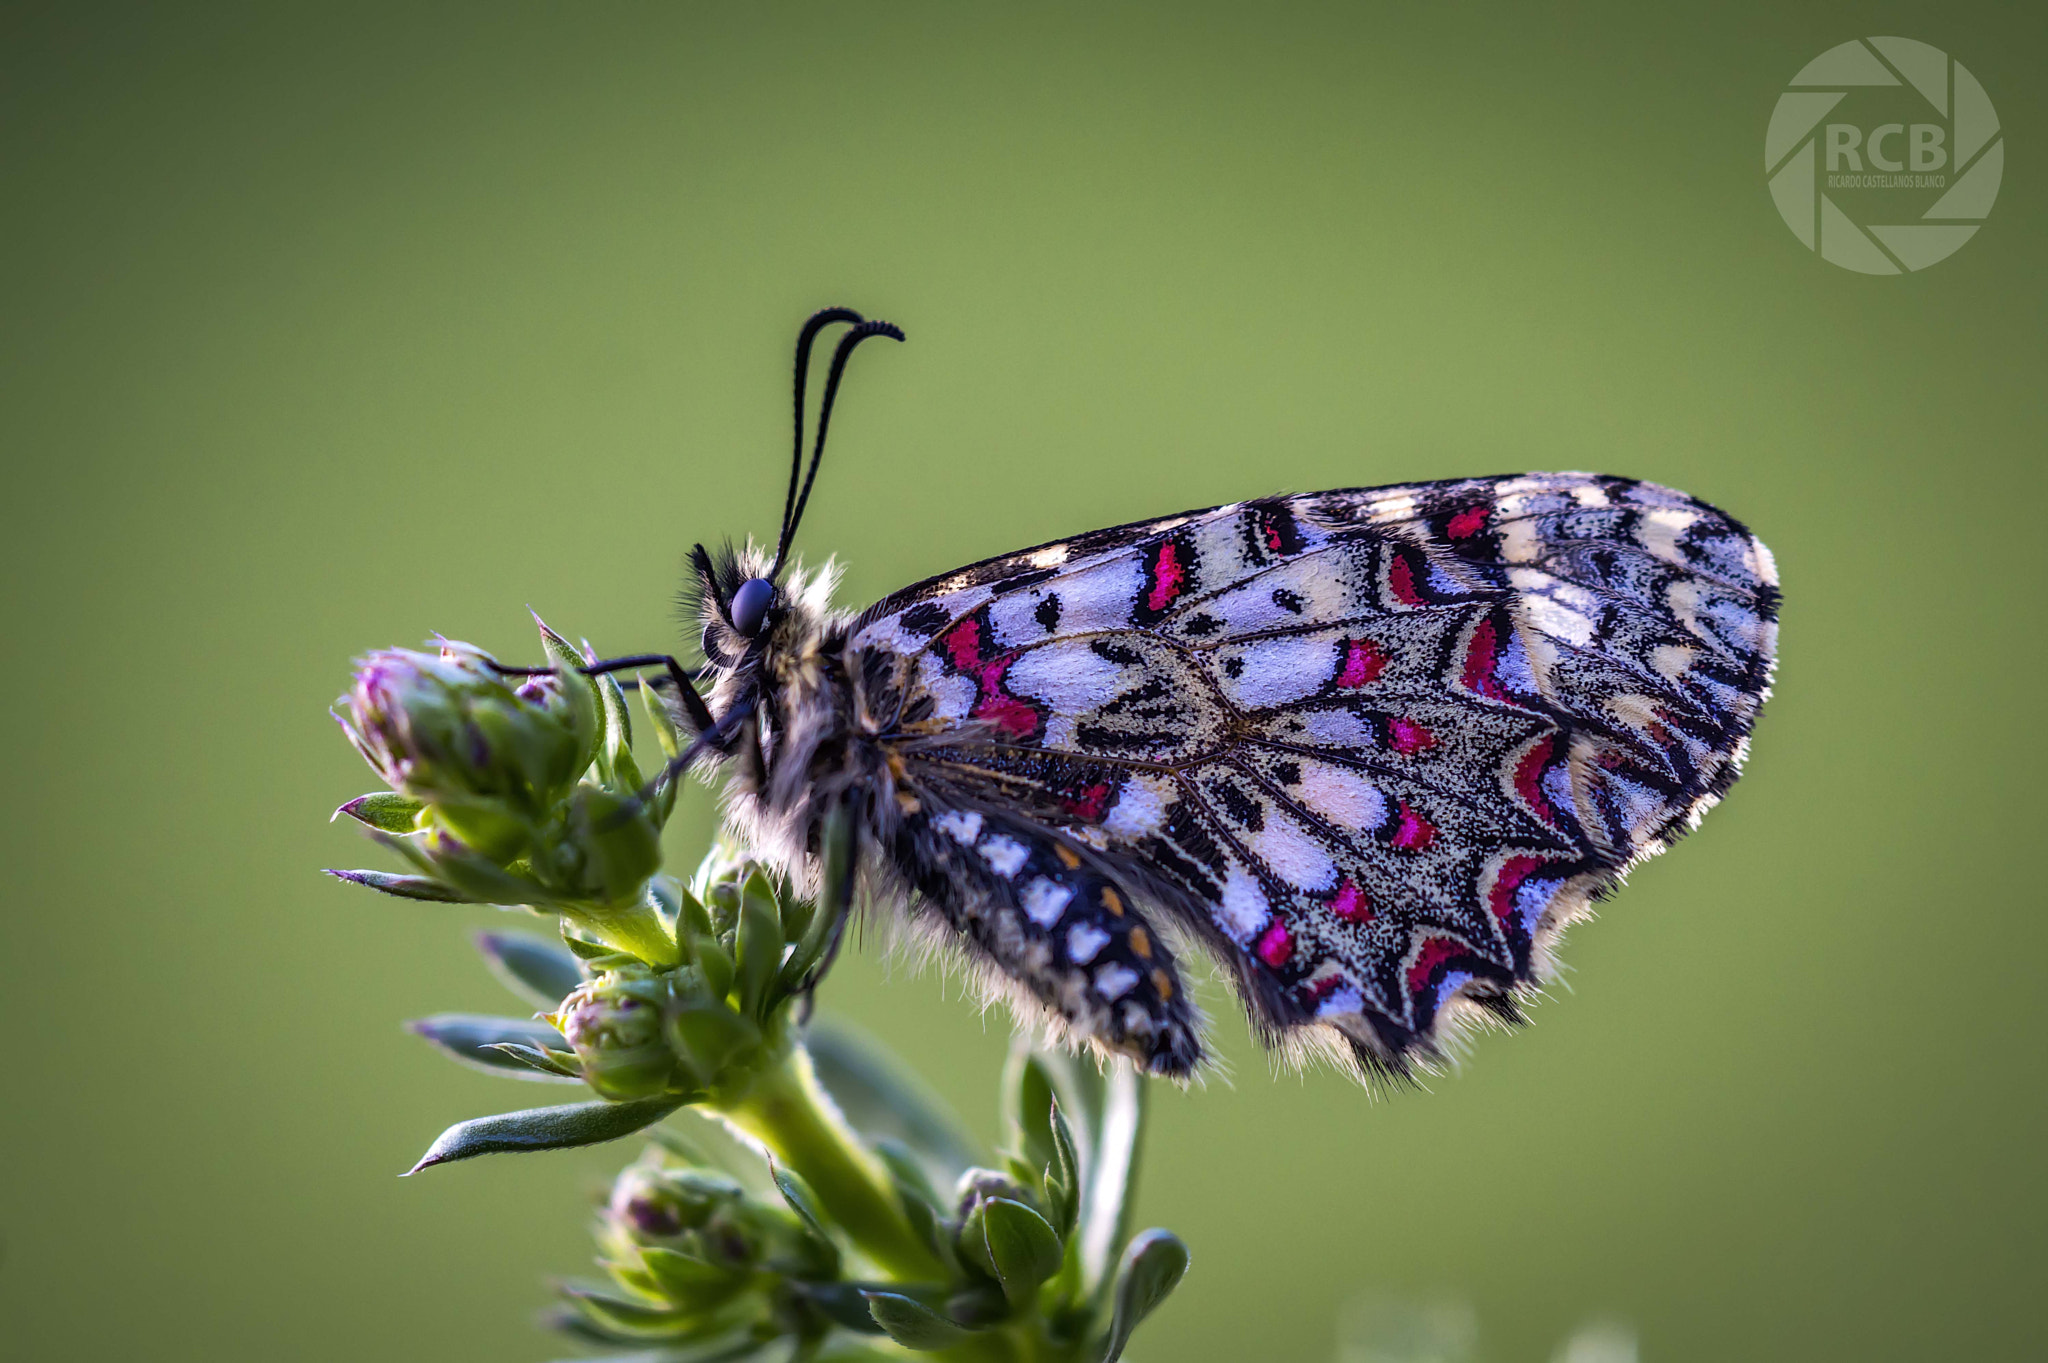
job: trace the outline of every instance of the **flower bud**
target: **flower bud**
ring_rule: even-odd
[[[740,1203],[745,1193],[740,1184],[723,1174],[696,1168],[679,1169],[639,1164],[628,1167],[616,1181],[607,1211],[619,1232],[637,1244],[670,1247],[677,1238],[710,1222],[716,1214]]]
[[[549,1018],[567,1040],[581,1062],[585,1079],[598,1094],[615,1102],[654,1096],[669,1091],[675,1068],[674,1056],[663,1036],[663,1011],[669,993],[667,981],[646,971],[611,971],[579,986],[564,1001],[560,1010]]]
[[[383,650],[363,658],[337,717],[365,760],[393,789],[433,806],[433,819],[472,849],[501,863],[523,854],[542,815],[566,795],[588,761],[592,735],[557,683],[514,687],[493,669],[487,655],[467,645],[450,643],[437,655],[405,649]]]

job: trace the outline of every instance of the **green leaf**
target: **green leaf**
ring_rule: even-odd
[[[830,1241],[825,1226],[825,1214],[809,1184],[798,1174],[770,1157],[770,1166],[773,1179],[788,1206],[815,1236]]]
[[[760,1043],[760,1031],[752,1022],[720,1004],[699,1004],[679,1011],[666,1022],[666,1034],[672,1048],[699,1080],[708,1085],[712,1083],[729,1060],[743,1048]]]
[[[811,1282],[791,1279],[787,1286],[832,1320],[847,1329],[870,1335],[882,1334],[882,1328],[871,1313],[863,1293],[869,1289],[853,1282]]]
[[[851,813],[843,804],[833,808],[827,816],[822,834],[823,863],[820,889],[802,937],[786,966],[788,988],[797,988],[818,963],[828,943],[842,905],[850,903],[850,883],[856,873],[856,836]]]
[[[736,965],[739,1011],[750,1017],[760,1017],[769,986],[780,967],[784,944],[776,896],[765,875],[756,868],[743,885],[736,943]]]
[[[617,790],[637,792],[644,783],[632,755],[630,715],[622,689],[615,677],[608,674],[593,679],[600,700],[604,729],[599,748],[599,768],[607,783]],[[595,654],[586,655],[586,661],[595,661]]]
[[[934,1178],[948,1185],[966,1168],[983,1162],[976,1143],[945,1102],[878,1042],[842,1020],[821,1016],[806,1030],[805,1041],[820,1080],[857,1132],[870,1140],[892,1136],[913,1149]]]
[[[996,1197],[983,1203],[983,1230],[990,1259],[1011,1305],[1020,1308],[1030,1301],[1038,1286],[1059,1270],[1063,1254],[1060,1236],[1044,1218],[1020,1202]]]
[[[735,974],[735,966],[732,956],[713,938],[708,936],[695,941],[693,948],[696,961],[703,975],[707,991],[711,998],[724,999],[730,995]]]
[[[1133,1215],[1139,1139],[1143,1126],[1145,1092],[1143,1081],[1127,1062],[1113,1063],[1103,1081],[1092,1163],[1087,1169],[1077,1230],[1085,1289],[1091,1294],[1105,1283],[1116,1247],[1126,1239]]]
[[[508,1077],[539,1081],[561,1077],[561,1073],[498,1049],[509,1044],[541,1056],[547,1051],[567,1049],[563,1038],[553,1027],[538,1021],[448,1012],[409,1022],[406,1027],[461,1063]],[[572,1081],[580,1077],[573,1072],[565,1076]]]
[[[890,1175],[906,1217],[923,1242],[943,1261],[952,1260],[950,1239],[946,1229],[945,1202],[934,1189],[917,1154],[900,1141],[882,1136],[870,1143]]]
[[[917,1352],[934,1352],[959,1343],[969,1332],[910,1297],[888,1291],[864,1290],[862,1294],[872,1317],[888,1335],[904,1348]]]
[[[1005,1116],[1012,1133],[1015,1151],[1034,1177],[1057,1158],[1052,1126],[1053,1090],[1051,1080],[1038,1055],[1028,1052],[1015,1053],[1005,1087]]]
[[[1063,1237],[1072,1235],[1078,1217],[1081,1187],[1080,1163],[1075,1149],[1072,1131],[1055,1098],[1051,1111],[1053,1140],[1056,1158],[1045,1170],[1044,1181],[1047,1205],[1054,1213],[1054,1224]]]
[[[1186,1246],[1170,1232],[1152,1228],[1134,1238],[1124,1252],[1115,1279],[1111,1328],[1095,1355],[1095,1363],[1116,1363],[1138,1325],[1175,1289],[1190,1264]]]
[[[584,661],[578,651],[534,614],[533,618],[541,637],[544,649],[562,684],[563,693],[570,708],[573,726],[578,739],[577,775],[581,774],[596,758],[603,728],[602,703],[594,680],[580,671]]]
[[[582,1082],[584,1078],[580,1060],[570,1051],[546,1048],[534,1048],[514,1043],[501,1043],[487,1048],[505,1055],[544,1076],[551,1076]]]
[[[407,1176],[435,1166],[488,1154],[572,1148],[616,1140],[654,1124],[683,1104],[683,1097],[667,1095],[628,1102],[599,1101],[526,1110],[474,1119],[451,1126],[437,1138]]]
[[[575,954],[558,941],[549,941],[530,934],[486,931],[477,933],[474,940],[494,975],[511,991],[540,1008],[553,1009],[586,978]]]
[[[601,1290],[577,1285],[567,1285],[561,1291],[581,1314],[607,1332],[629,1339],[654,1339],[675,1333],[690,1321],[690,1315],[666,1306],[654,1305]]]
[[[663,1294],[693,1309],[701,1310],[714,1305],[733,1291],[743,1275],[735,1269],[668,1248],[645,1246],[637,1250],[650,1276],[659,1284]]]
[[[344,804],[336,810],[336,816],[346,815],[369,827],[395,834],[407,834],[418,830],[417,816],[426,807],[422,801],[391,791],[381,791],[363,795]]]
[[[446,903],[471,903],[477,901],[435,879],[423,876],[393,874],[364,869],[356,870],[327,869],[324,873],[348,883],[365,886],[397,897],[418,901]]]

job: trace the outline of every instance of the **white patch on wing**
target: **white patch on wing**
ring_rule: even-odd
[[[1033,880],[1026,886],[1020,901],[1027,916],[1041,927],[1050,928],[1056,924],[1067,905],[1074,897],[1074,890],[1047,878],[1040,877]]]
[[[1504,525],[1499,534],[1500,554],[1503,562],[1512,564],[1537,562],[1542,556],[1542,544],[1533,521],[1513,520]],[[1504,515],[1508,509],[1504,500],[1501,507]]]
[[[1313,891],[1333,888],[1337,879],[1337,868],[1329,853],[1311,833],[1290,817],[1269,807],[1261,831],[1251,839],[1251,848],[1267,866],[1283,880],[1299,888]]]
[[[1248,870],[1233,864],[1228,871],[1217,908],[1219,925],[1235,941],[1241,944],[1247,943],[1265,927],[1271,916],[1271,909],[1262,886]]]
[[[1067,953],[1074,962],[1085,965],[1090,962],[1111,939],[1109,933],[1091,924],[1083,922],[1073,925],[1067,936]]]
[[[933,700],[932,718],[957,723],[966,719],[978,694],[975,680],[965,675],[946,675],[938,655],[926,652],[919,658],[919,681]]]
[[[1162,778],[1135,775],[1124,781],[1102,826],[1105,833],[1120,841],[1133,841],[1159,831],[1165,824],[1165,804],[1156,785]]]
[[[979,851],[994,871],[1005,879],[1013,878],[1028,858],[1028,850],[1024,844],[1004,834],[991,834],[979,844]]]
[[[1593,620],[1550,596],[1529,595],[1522,598],[1530,622],[1538,630],[1566,643],[1582,647],[1591,643],[1594,635]]]
[[[983,814],[971,811],[951,811],[938,817],[934,822],[936,827],[962,846],[972,846],[981,834],[984,821]]]
[[[1095,975],[1095,986],[1098,993],[1106,1000],[1114,1001],[1130,991],[1138,982],[1139,977],[1135,972],[1120,964],[1112,963],[1098,970]]]
[[[1696,649],[1687,646],[1666,644],[1657,646],[1651,650],[1650,661],[1655,671],[1668,680],[1678,682],[1684,677],[1697,653]]]
[[[1635,537],[1649,553],[1668,562],[1682,566],[1690,566],[1690,560],[1678,542],[1687,529],[1702,518],[1698,513],[1676,508],[1661,508],[1644,513],[1638,520]]]
[[[1243,672],[1233,680],[1225,676],[1222,682],[1237,703],[1252,709],[1284,705],[1314,694],[1330,680],[1340,660],[1341,651],[1329,637],[1282,637],[1252,642],[1232,649],[1233,654],[1243,660]]]
[[[988,616],[998,648],[1009,649],[1032,643],[1046,637],[1047,632],[1035,616],[1045,597],[1043,591],[1018,591],[999,598],[990,606]]]
[[[1031,554],[1027,561],[1031,567],[1039,569],[1062,566],[1067,559],[1069,551],[1067,546],[1061,544],[1046,547]]]
[[[1387,801],[1380,789],[1357,772],[1330,763],[1301,762],[1301,782],[1288,793],[1316,814],[1339,827],[1356,830],[1370,830],[1380,827],[1387,818]]]
[[[1055,712],[1069,715],[1093,712],[1115,699],[1130,675],[1121,667],[1101,657],[1083,641],[1047,645],[1024,652],[1003,674],[1007,687],[1014,694],[1046,702]]]
[[[1045,586],[1058,592],[1062,605],[1060,628],[1063,634],[1129,627],[1133,605],[1144,583],[1143,567],[1136,553],[1126,552],[1047,582]]]
[[[1343,709],[1324,709],[1304,712],[1297,715],[1304,737],[1313,743],[1325,746],[1352,749],[1370,749],[1379,747],[1379,738],[1373,726],[1353,712]]]

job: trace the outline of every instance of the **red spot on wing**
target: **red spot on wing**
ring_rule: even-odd
[[[1521,855],[1509,857],[1500,870],[1489,893],[1489,909],[1502,924],[1509,923],[1514,911],[1514,895],[1525,879],[1544,864],[1542,858]]]
[[[1040,717],[1037,710],[1029,703],[999,690],[979,700],[971,713],[973,718],[988,722],[1012,736],[1024,738],[1034,735],[1038,729]]]
[[[973,671],[982,660],[982,625],[978,615],[970,615],[960,620],[943,634],[939,641],[955,667],[963,671]]]
[[[1343,976],[1338,974],[1329,974],[1310,982],[1302,992],[1311,1006],[1320,1003],[1337,990],[1343,982]]]
[[[974,679],[978,694],[969,717],[989,723],[1012,737],[1027,738],[1036,735],[1041,723],[1038,710],[1028,702],[1008,693],[1004,686],[1004,674],[1017,655],[1013,652],[985,657],[987,640],[979,613],[962,618],[937,640],[956,669]]]
[[[1352,880],[1346,878],[1335,894],[1328,902],[1331,909],[1339,918],[1351,923],[1363,925],[1373,921],[1375,914],[1368,897]]]
[[[1488,509],[1483,506],[1475,506],[1452,517],[1446,526],[1449,537],[1457,539],[1468,538],[1477,533],[1484,527],[1488,516]]]
[[[1269,551],[1277,555],[1283,553],[1283,541],[1277,525],[1268,518],[1264,528],[1264,537],[1266,545]]]
[[[1186,583],[1186,566],[1181,560],[1181,549],[1173,540],[1167,540],[1159,546],[1152,568],[1152,582],[1146,600],[1147,609],[1154,612],[1164,611],[1181,593]]]
[[[1556,814],[1545,795],[1540,783],[1553,755],[1553,739],[1546,737],[1530,749],[1517,764],[1513,776],[1514,787],[1523,800],[1544,821],[1555,826],[1557,822]]]
[[[1489,699],[1505,701],[1509,698],[1494,674],[1494,670],[1498,657],[1498,642],[1493,620],[1482,620],[1474,631],[1467,651],[1461,679],[1466,689]]]
[[[1430,977],[1437,968],[1446,962],[1468,954],[1468,950],[1462,942],[1449,937],[1431,936],[1424,941],[1406,974],[1407,983],[1411,993],[1419,992],[1428,985]]]
[[[1388,660],[1384,652],[1370,640],[1347,639],[1345,657],[1337,678],[1339,687],[1358,687],[1376,680],[1385,670]]]
[[[1112,789],[1108,782],[1099,782],[1088,787],[1077,795],[1067,797],[1062,802],[1065,810],[1069,815],[1086,822],[1096,822],[1101,819]]]
[[[1410,719],[1403,717],[1395,717],[1389,720],[1390,744],[1399,755],[1412,757],[1437,746],[1437,739],[1429,729]]]
[[[1397,827],[1390,840],[1392,847],[1404,851],[1421,851],[1430,846],[1437,833],[1436,827],[1414,809],[1404,798],[1400,803]]]
[[[1389,587],[1394,597],[1402,604],[1410,606],[1421,606],[1426,603],[1415,587],[1413,572],[1407,554],[1395,552],[1388,570]]]
[[[1292,957],[1296,943],[1284,924],[1276,918],[1267,929],[1257,940],[1254,949],[1259,959],[1269,967],[1277,969],[1284,966]]]

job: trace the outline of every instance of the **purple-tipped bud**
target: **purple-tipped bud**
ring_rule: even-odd
[[[599,1095],[619,1102],[668,1092],[677,1064],[663,1034],[663,1011],[669,992],[665,980],[644,971],[613,971],[576,987],[551,1019],[581,1060],[585,1079]]]

